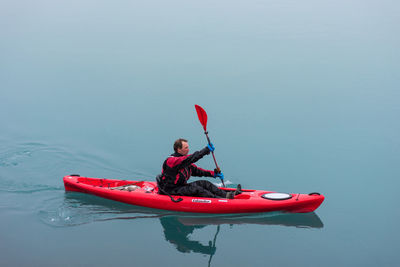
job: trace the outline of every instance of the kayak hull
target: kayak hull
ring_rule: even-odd
[[[290,194],[290,199],[280,200],[273,200],[262,198],[264,194],[272,193],[272,191],[258,190],[250,190],[242,189],[243,193],[237,196],[233,199],[209,198],[184,196],[171,196],[176,200],[180,198],[182,200],[178,202],[173,202],[169,196],[158,194],[158,190],[156,182],[146,181],[132,181],[112,179],[82,177],[74,175],[70,175],[63,178],[65,189],[67,191],[77,192],[89,194],[108,199],[133,205],[157,209],[183,212],[221,214],[250,213],[259,213],[280,211],[284,212],[301,213],[311,212],[318,208],[324,200],[324,196],[317,193],[309,194]],[[234,190],[230,188],[220,188],[227,191]]]

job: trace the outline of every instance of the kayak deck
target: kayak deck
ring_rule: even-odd
[[[172,201],[169,196],[158,194],[158,188],[156,182],[146,181],[134,181],[110,179],[82,177],[75,175],[68,175],[63,178],[66,191],[71,191],[95,195],[100,197],[133,205],[157,209],[185,212],[225,214],[244,213],[254,213],[280,211],[298,213],[312,212],[319,207],[324,200],[324,196],[317,193],[307,194],[290,194],[290,199],[278,200],[264,199],[263,195],[274,192],[270,191],[242,189],[243,193],[238,195],[233,199],[211,198],[183,196],[171,196],[176,200],[180,198],[183,200],[176,202]],[[232,191],[236,189],[220,187],[223,191]]]

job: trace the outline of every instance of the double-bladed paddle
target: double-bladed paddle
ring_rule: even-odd
[[[207,114],[204,109],[200,106],[199,105],[195,105],[195,107],[199,120],[203,127],[208,143],[211,144],[210,139],[208,135],[207,126],[207,122],[208,118]],[[211,151],[213,158],[214,161],[216,166],[216,170],[214,170],[218,173],[221,172],[221,171],[216,161],[215,156],[213,150],[212,153]],[[225,185],[223,180],[221,177],[221,181],[224,187],[225,187]]]

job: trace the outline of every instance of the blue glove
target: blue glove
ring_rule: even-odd
[[[211,153],[212,152],[216,149],[215,148],[214,145],[211,143],[210,142],[207,146]]]
[[[222,172],[216,173],[218,172],[214,172],[214,178],[218,178],[217,177],[221,179],[222,180],[224,180],[224,176]]]

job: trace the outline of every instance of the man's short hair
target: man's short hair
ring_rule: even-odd
[[[181,143],[185,142],[189,142],[186,139],[180,138],[178,139],[174,142],[174,146],[173,147],[175,152],[179,152],[177,150],[182,148],[183,144]]]

